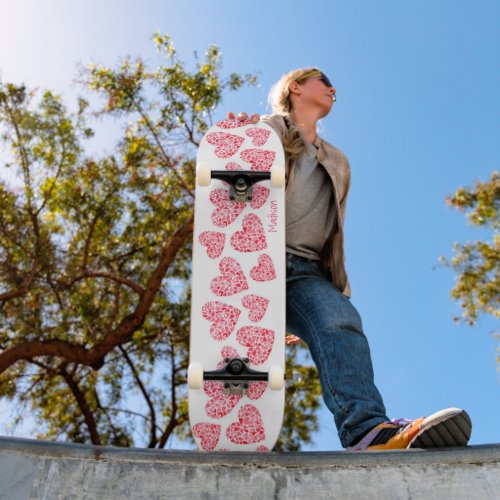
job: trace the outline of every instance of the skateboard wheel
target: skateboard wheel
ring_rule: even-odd
[[[194,362],[189,365],[188,370],[188,384],[189,388],[195,390],[199,390],[203,388],[203,364]]]
[[[277,165],[273,167],[272,167],[270,172],[271,176],[271,186],[275,188],[280,188],[285,186],[286,174],[284,165]]]
[[[208,187],[211,182],[211,170],[209,164],[205,162],[201,162],[197,164],[196,171],[196,181],[199,186]]]
[[[268,378],[269,388],[276,391],[282,389],[284,385],[284,373],[283,369],[281,365],[271,365],[268,374]]]

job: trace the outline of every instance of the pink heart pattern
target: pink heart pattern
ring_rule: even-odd
[[[199,239],[200,244],[207,247],[207,254],[209,258],[214,259],[218,258],[222,253],[224,248],[225,242],[225,234],[220,232],[212,231],[205,231],[200,234]]]
[[[201,448],[205,451],[209,451],[213,450],[216,446],[219,440],[221,432],[221,426],[216,424],[204,423],[197,423],[192,427],[193,435],[197,438],[201,439]]]
[[[256,149],[245,149],[240,154],[240,158],[246,162],[251,164],[251,171],[269,171],[274,161],[276,154],[275,152],[271,151]]]
[[[236,335],[237,342],[241,345],[248,348],[247,352],[247,356],[252,364],[262,364],[268,359],[273,347],[275,336],[275,332],[268,329],[255,326],[246,326],[239,329]]]
[[[255,295],[251,294],[246,296],[242,298],[242,305],[249,310],[248,316],[250,321],[255,322],[261,321],[265,314],[269,303],[269,299]]]
[[[236,119],[228,119],[222,120],[216,123],[216,126],[223,129],[229,129],[238,128],[243,126],[252,124],[252,120],[251,119],[241,120],[234,118]]]
[[[236,260],[230,257],[224,257],[219,264],[219,269],[222,276],[218,276],[211,281],[210,288],[213,293],[218,296],[228,296],[233,295],[248,289],[248,284],[240,265]]]
[[[239,444],[251,444],[261,442],[266,439],[262,418],[257,408],[253,405],[247,404],[240,409],[238,413],[238,421],[231,424],[226,431],[226,435],[232,443]]]
[[[198,238],[198,243],[204,246],[206,251],[205,259],[217,259],[218,271],[209,277],[211,293],[218,297],[228,297],[236,295],[235,299],[209,301],[204,304],[201,311],[211,338],[219,342],[228,341],[234,345],[223,345],[217,367],[222,368],[226,358],[249,358],[250,366],[257,369],[269,360],[276,338],[274,330],[256,326],[266,315],[270,302],[268,298],[260,296],[256,282],[265,282],[276,278],[275,265],[267,249],[271,242],[271,236],[266,234],[266,217],[264,213],[257,212],[269,202],[270,190],[265,184],[258,183],[253,186],[252,199],[249,203],[230,201],[227,183],[214,185],[210,191],[210,202],[214,206],[210,214],[213,227],[204,227]],[[191,427],[201,449],[210,450],[253,444],[251,448],[260,451],[269,451],[264,424],[257,400],[263,397],[268,388],[268,381],[250,382],[245,395],[227,394],[221,381],[205,381],[203,387],[204,401],[204,416]],[[262,148],[269,143],[270,131],[258,126],[250,126],[243,130],[236,130],[250,124],[251,120],[242,121],[236,119],[217,122],[220,131],[210,133],[205,137],[212,148],[212,154],[223,160],[220,167],[228,171],[235,170],[270,171],[277,154]],[[243,308],[247,309],[248,319],[254,325],[237,328]],[[234,258],[227,256],[231,249],[251,255]],[[236,222],[246,207],[246,213],[235,229],[223,229]],[[225,436],[234,446],[226,446],[220,442],[220,437]],[[211,274],[215,262],[211,263],[206,260]],[[264,251],[268,253],[259,253],[253,257],[250,253]]]
[[[229,337],[238,321],[241,311],[237,308],[233,306],[219,302],[213,301],[205,304],[202,308],[202,314],[205,319],[213,322],[210,329],[210,334],[215,341],[222,341]]]
[[[250,129],[246,130],[246,135],[252,139],[252,144],[255,146],[263,146],[267,141],[271,133],[269,130],[264,129],[255,127]]]
[[[206,139],[208,143],[216,147],[214,152],[217,157],[222,159],[229,158],[235,154],[241,146],[244,141],[244,138],[231,134],[223,132],[214,132],[207,135]]]
[[[221,351],[221,354],[222,358],[236,358],[241,357],[237,351],[237,350],[230,346],[224,346]],[[225,363],[223,359],[218,363],[218,369],[220,369],[224,367]]]
[[[242,170],[242,168],[238,163],[234,162],[229,162],[225,167],[225,169],[229,171],[238,170]]]
[[[232,246],[236,251],[243,252],[250,252],[259,251],[265,249],[267,245],[264,228],[260,218],[252,213],[245,216],[242,223],[242,231],[236,231],[232,236],[230,241]]]
[[[267,187],[257,184],[253,186],[253,191],[252,200],[250,204],[252,209],[256,210],[262,207],[266,201],[269,195],[270,191]]]
[[[250,270],[250,275],[252,279],[259,282],[270,281],[276,278],[276,274],[273,262],[270,256],[266,254],[261,254],[258,259],[258,264]]]
[[[229,193],[227,189],[221,189],[214,189],[210,194],[210,201],[217,206],[211,216],[211,220],[215,226],[223,228],[231,224],[242,212],[246,206],[245,202],[233,202],[229,200]]]
[[[207,403],[205,407],[206,413],[210,418],[218,419],[223,417],[230,413],[234,407],[238,404],[242,397],[242,395],[224,395],[224,387],[221,382],[213,381],[206,381],[204,384],[204,393],[211,398]]]
[[[267,388],[268,384],[267,382],[263,381],[259,382],[254,382],[250,383],[250,386],[247,395],[251,400],[256,400],[260,398],[264,393]]]

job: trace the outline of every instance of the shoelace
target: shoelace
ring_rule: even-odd
[[[416,419],[398,418],[400,419],[393,419],[386,423],[390,423],[398,426],[399,428],[397,432],[397,434],[401,434],[412,426]]]
[[[397,419],[393,419],[386,423],[390,423],[400,426],[408,427],[407,426],[412,424],[416,420],[414,419],[401,418]],[[403,425],[406,423],[408,425]]]

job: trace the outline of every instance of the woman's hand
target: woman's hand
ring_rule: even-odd
[[[298,337],[294,335],[287,335],[285,341],[286,339],[286,345],[297,345],[301,343],[301,339]]]
[[[231,120],[233,119],[237,119],[241,121],[245,121],[245,120],[249,119],[248,114],[245,112],[240,112],[237,117],[233,112],[228,112],[227,118]],[[253,113],[250,118],[253,123],[257,123],[260,119],[260,115],[256,113]]]

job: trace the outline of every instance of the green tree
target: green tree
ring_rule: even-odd
[[[495,318],[500,316],[500,172],[493,172],[489,181],[483,182],[477,180],[475,188],[459,188],[454,195],[448,197],[447,202],[450,206],[465,213],[470,224],[491,230],[491,240],[470,242],[464,244],[456,243],[454,247],[455,256],[450,260],[442,259],[457,275],[456,283],[451,293],[453,299],[459,301],[462,309],[462,319],[470,325],[475,324],[480,313],[492,314]]]
[[[124,446],[165,447],[175,433],[179,439],[189,439],[187,423],[186,381],[189,329],[189,283],[193,214],[194,160],[197,146],[225,92],[256,83],[254,76],[234,73],[223,79],[219,49],[212,45],[191,71],[180,61],[169,37],[158,33],[152,38],[163,59],[159,68],[150,71],[142,60],[126,58],[116,69],[95,65],[84,70],[80,78],[91,94],[100,96],[98,109],[92,110],[87,100],[79,97],[76,111],[69,111],[60,97],[49,91],[40,95],[20,85],[0,84],[0,129],[2,144],[0,191],[0,397],[10,399],[19,406],[18,422],[30,411],[40,427],[39,438]],[[319,392],[317,379],[311,379],[311,368],[297,361],[301,348],[295,348],[289,366],[296,375],[290,385],[286,420],[279,449],[299,449],[315,429]],[[89,124],[95,115],[103,119],[117,119],[124,129],[111,155],[96,158],[88,153],[88,142],[94,133]]]

